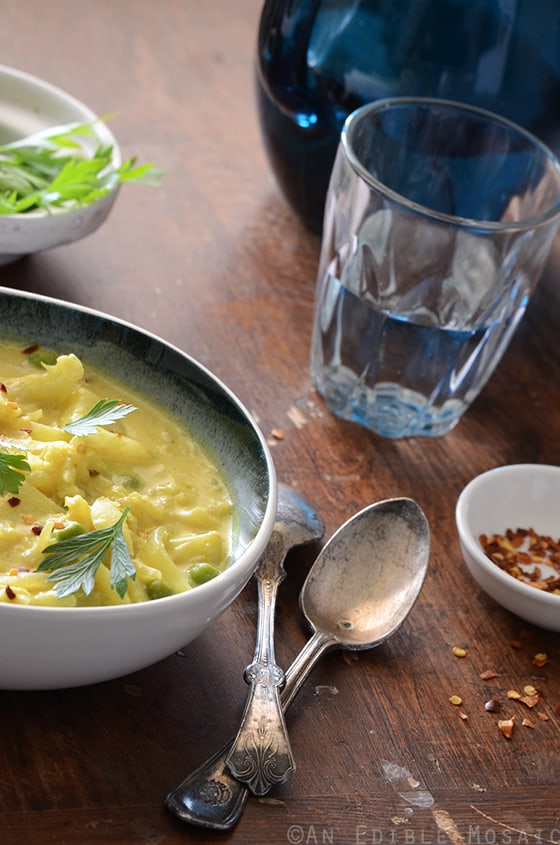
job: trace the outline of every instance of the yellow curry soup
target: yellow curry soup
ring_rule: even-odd
[[[0,456],[23,456],[26,466],[16,493],[5,492],[0,498],[0,601],[32,605],[82,606],[140,602],[188,590],[221,572],[228,564],[232,541],[233,505],[218,467],[178,420],[163,411],[156,403],[98,371],[88,369],[74,353],[51,357],[34,348],[24,350],[12,344],[0,344]],[[53,572],[38,569],[53,550],[58,552],[73,536],[78,547],[106,529],[110,533],[124,515],[121,535],[133,566],[133,576],[127,578],[122,596],[111,585],[111,548],[95,571],[93,587],[88,595],[82,587],[61,597]],[[102,400],[118,400],[117,408],[127,405],[134,409],[110,424],[98,424],[90,434],[73,434],[64,427],[83,418]]]

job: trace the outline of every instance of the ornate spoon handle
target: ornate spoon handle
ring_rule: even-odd
[[[247,787],[228,772],[226,761],[232,743],[227,743],[224,747],[192,773],[186,779],[167,795],[165,802],[168,809],[184,821],[206,828],[225,830],[233,827],[241,816],[249,794]],[[286,673],[286,683],[281,695],[281,705],[284,713],[295,698],[308,675],[321,655],[338,645],[336,639],[321,633],[314,633]]]
[[[253,662],[245,668],[244,677],[251,688],[247,700],[238,733],[233,743],[226,762],[232,774],[239,780],[245,782],[255,795],[265,795],[273,785],[285,782],[296,769],[288,737],[278,692],[285,682],[285,674],[275,662],[274,641],[274,614],[278,587],[285,577],[283,563],[286,553],[283,536],[274,532],[256,571],[258,586],[258,620],[257,643]]]

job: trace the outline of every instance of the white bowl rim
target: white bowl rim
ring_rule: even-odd
[[[95,133],[104,144],[112,147],[112,158],[114,167],[119,167],[122,162],[120,147],[116,138],[106,122],[87,105],[72,94],[60,87],[42,78],[23,70],[8,65],[0,64],[0,78],[14,79],[44,91],[71,106],[77,112],[84,116],[78,122],[99,121],[95,128]],[[15,220],[32,219],[41,216],[52,216],[53,212],[48,212],[44,209],[39,209],[25,214],[1,215],[6,220]],[[74,209],[67,210],[61,209],[58,213],[68,213]],[[111,192],[119,186],[115,185]]]
[[[517,591],[523,596],[533,601],[541,602],[552,607],[560,604],[560,595],[539,590],[515,578],[502,570],[487,557],[481,547],[477,537],[475,538],[467,524],[467,515],[469,500],[479,487],[487,481],[490,476],[495,477],[499,474],[509,473],[513,475],[519,475],[529,472],[560,476],[560,466],[541,464],[520,463],[495,467],[482,473],[471,480],[463,489],[458,497],[455,512],[457,528],[461,540],[469,552],[486,572],[500,583],[512,590]]]
[[[76,97],[57,85],[43,78],[24,70],[11,66],[0,63],[0,75],[28,83],[32,86],[45,90],[57,97],[64,100],[70,104],[74,105],[77,111],[82,111],[89,114],[93,120],[98,117],[93,110]]]
[[[69,302],[56,298],[0,286],[0,293],[53,304],[72,310],[76,310],[111,322],[140,333],[174,351],[188,360],[218,386],[246,417],[251,424],[262,448],[270,481],[268,502],[259,530],[243,553],[215,578],[184,592],[147,601],[128,604],[81,607],[61,607],[0,603],[0,614],[24,612],[36,615],[56,615],[71,618],[77,614],[102,617],[120,613],[144,615],[161,612],[162,604],[197,602],[196,596],[201,597],[223,591],[236,580],[235,575],[247,565],[247,559],[255,556],[259,558],[263,553],[275,523],[277,511],[277,480],[275,467],[270,449],[263,434],[248,410],[240,400],[216,375],[190,355],[157,335],[130,322],[94,308]]]

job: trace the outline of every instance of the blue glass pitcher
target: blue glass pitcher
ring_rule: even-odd
[[[560,143],[560,0],[265,0],[258,33],[257,94],[260,123],[270,162],[286,199],[308,227],[317,233],[321,230],[324,200],[342,125],[347,115],[361,104],[383,97],[415,94],[459,100],[496,111],[525,126],[559,153]]]

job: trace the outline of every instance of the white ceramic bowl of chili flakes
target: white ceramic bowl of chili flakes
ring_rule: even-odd
[[[560,592],[551,591],[557,584],[546,582],[546,578],[560,578],[560,571],[554,567],[549,555],[553,548],[544,554],[538,547],[530,550],[528,538],[519,548],[512,542],[513,552],[502,540],[502,552],[519,555],[521,551],[538,560],[530,564],[524,556],[518,564],[522,572],[533,573],[534,583],[528,583],[504,570],[485,553],[484,546],[493,536],[506,537],[508,531],[531,530],[540,538],[549,538],[560,543],[560,467],[536,464],[518,464],[495,468],[476,477],[461,492],[456,505],[456,521],[461,549],[467,567],[482,589],[499,604],[526,621],[549,630],[560,631]],[[510,566],[506,559],[504,566]]]

